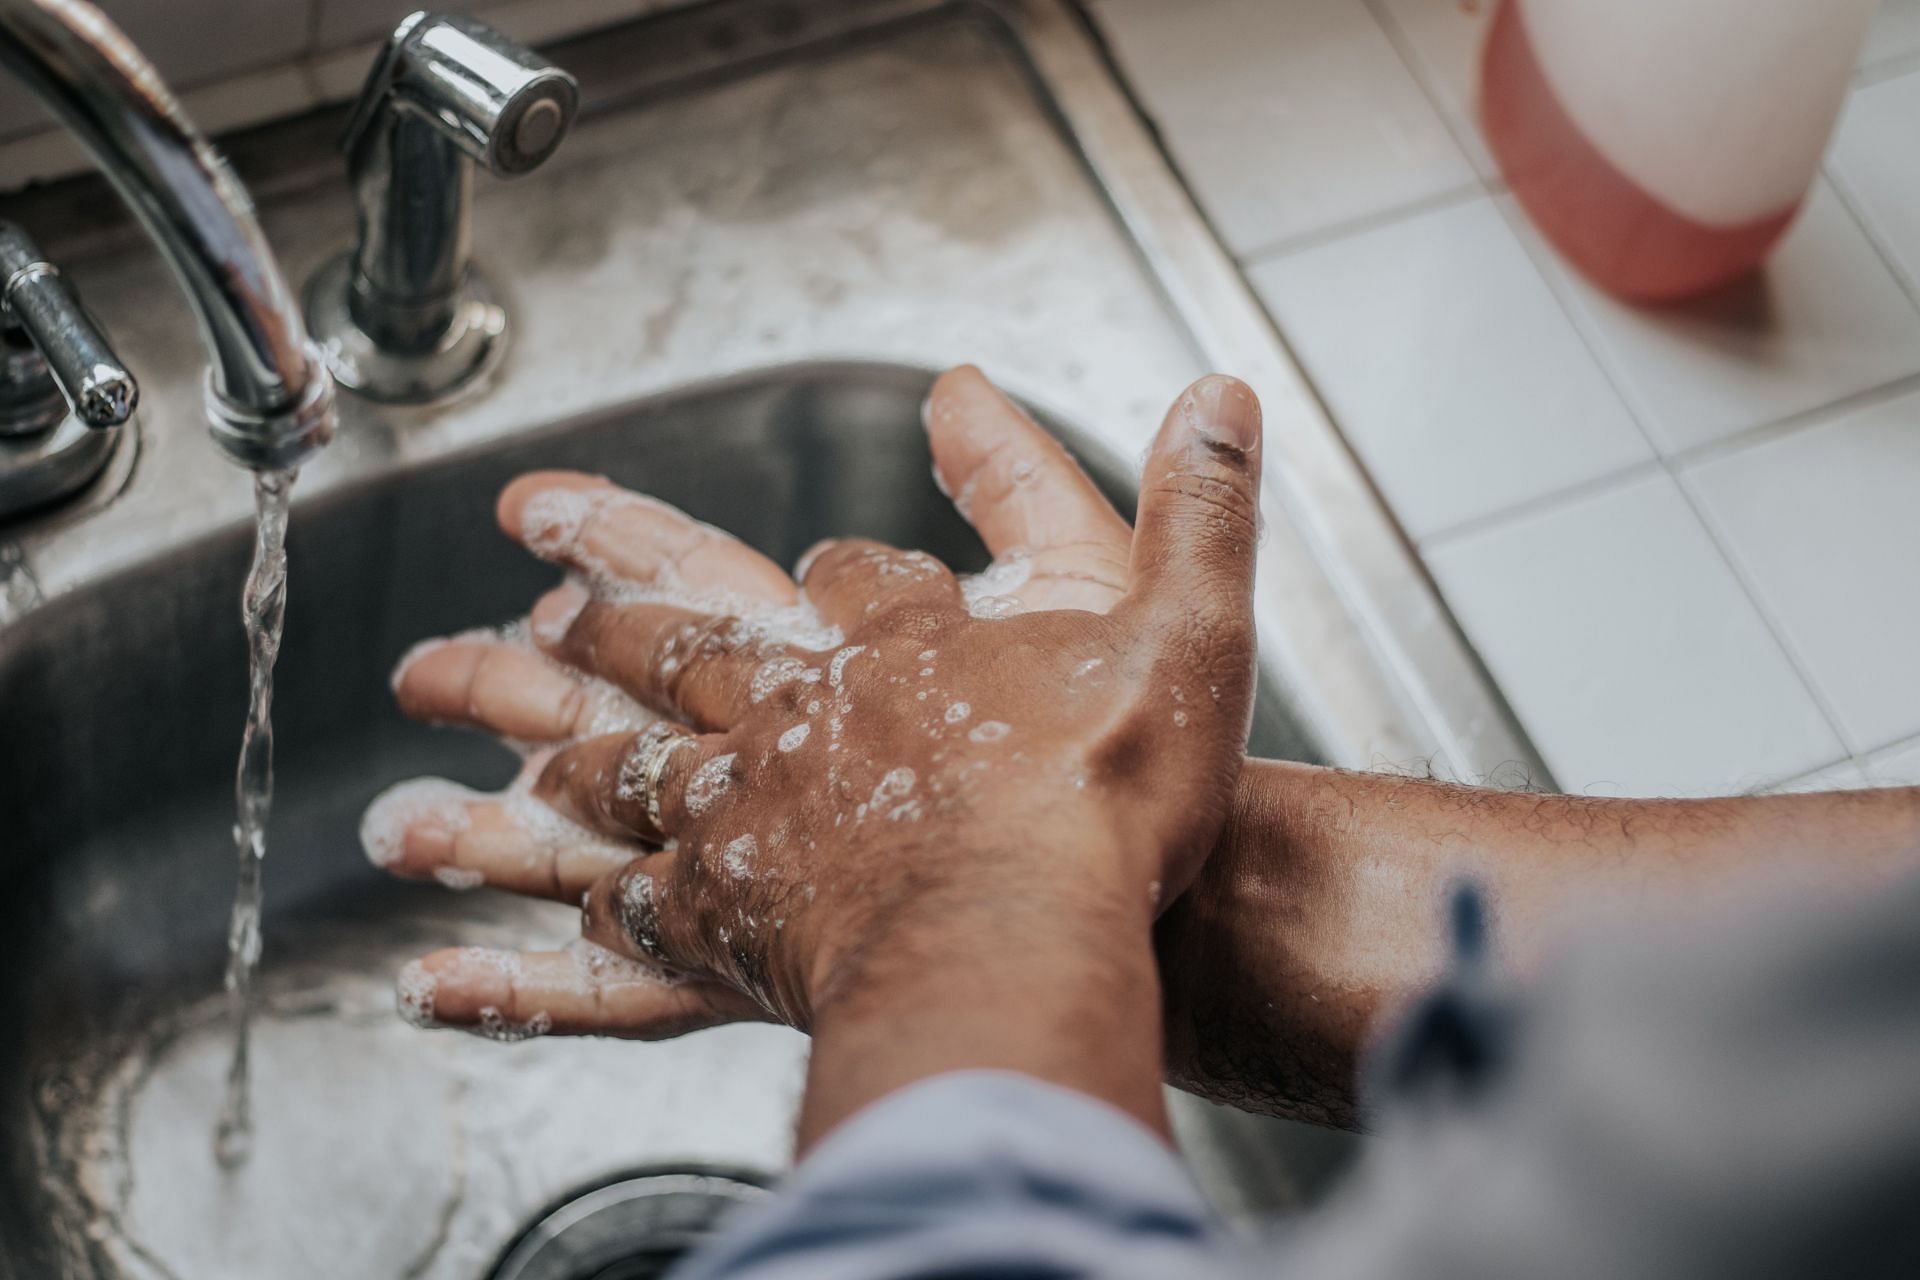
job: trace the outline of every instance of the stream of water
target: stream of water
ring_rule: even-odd
[[[214,1152],[221,1165],[231,1168],[244,1163],[250,1151],[252,1132],[249,1068],[249,1042],[253,1000],[253,979],[261,951],[262,867],[274,786],[272,722],[273,671],[283,632],[287,577],[285,541],[294,471],[260,472],[255,479],[256,531],[252,560],[243,595],[242,611],[248,649],[249,703],[235,778],[236,821],[233,830],[237,859],[237,883],[228,936],[229,956],[225,980],[235,1028],[234,1050],[228,1071],[225,1100],[214,1138]]]

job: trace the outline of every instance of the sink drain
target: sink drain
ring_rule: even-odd
[[[734,1171],[663,1169],[627,1174],[569,1198],[545,1213],[512,1244],[488,1280],[656,1280],[706,1237],[723,1214],[766,1193],[758,1175]]]

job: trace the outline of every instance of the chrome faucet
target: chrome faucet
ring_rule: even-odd
[[[102,469],[120,442],[117,428],[129,420],[137,402],[139,389],[55,267],[18,226],[0,221],[0,519],[44,505],[80,489]]]
[[[295,300],[254,217],[250,199],[225,162],[185,115],[145,58],[99,10],[80,0],[0,0],[0,61],[17,74],[83,143],[163,253],[194,309],[211,360],[204,403],[213,437],[233,461],[262,471],[296,466],[327,442],[334,428],[332,379],[308,336]]]
[[[470,214],[474,163],[503,179],[527,173],[548,159],[568,132],[578,103],[574,79],[492,28],[464,17],[416,11],[396,27],[368,77],[343,139],[358,216],[358,246],[324,266],[307,289],[307,319],[338,382],[372,399],[401,402],[430,401],[454,391],[483,372],[502,351],[508,320],[482,275],[470,262]]]

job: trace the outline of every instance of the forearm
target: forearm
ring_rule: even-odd
[[[1504,960],[1522,970],[1535,964],[1587,913],[1605,909],[1642,915],[1726,896],[1736,887],[1795,880],[1835,889],[1887,879],[1920,864],[1920,789],[1698,800],[1626,800],[1514,793],[1274,762],[1248,763],[1232,824],[1200,882],[1162,919],[1157,936],[1169,987],[1168,1058],[1175,1083],[1237,1105],[1330,1123],[1353,1122],[1353,1065],[1378,1014],[1433,980],[1442,964],[1441,908],[1450,885],[1470,876],[1491,900]]]

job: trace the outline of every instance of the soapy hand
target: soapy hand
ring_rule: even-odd
[[[435,953],[403,978],[403,997],[437,1021],[511,1034],[515,1028],[655,1036],[754,1015],[806,1026],[832,1001],[962,934],[987,946],[1008,914],[1094,901],[1147,918],[1196,874],[1228,810],[1252,695],[1251,585],[1259,461],[1257,404],[1239,382],[1206,378],[1176,400],[1147,462],[1137,538],[1068,459],[971,369],[937,383],[927,418],[940,476],[1000,560],[983,578],[964,584],[931,557],[850,539],[824,544],[802,561],[800,587],[756,552],[663,506],[585,476],[551,473],[522,477],[502,495],[502,526],[575,576],[536,605],[526,637],[464,637],[415,651],[395,681],[403,707],[419,718],[477,726],[533,749],[521,786],[498,798],[412,783],[385,797],[368,818],[369,851],[395,871],[576,901],[586,890],[585,947],[570,954]],[[659,736],[682,725],[698,736],[657,758]],[[648,809],[645,764],[658,763],[658,824]]]

